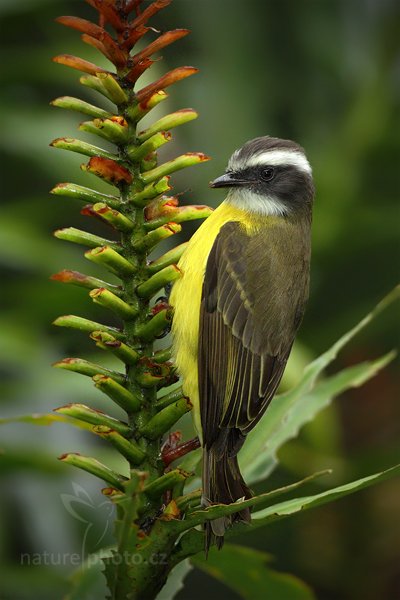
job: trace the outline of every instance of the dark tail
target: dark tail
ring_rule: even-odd
[[[237,453],[243,442],[239,439],[240,433],[236,430],[224,430],[224,435],[209,449],[203,448],[202,489],[202,503],[204,507],[214,504],[230,504],[242,498],[248,499],[252,497],[252,492],[247,486],[243,479],[238,466]],[[250,510],[246,508],[232,515],[216,519],[205,524],[205,546],[206,554],[214,541],[219,550],[222,546],[224,541],[224,534],[226,529],[236,522],[251,522]]]

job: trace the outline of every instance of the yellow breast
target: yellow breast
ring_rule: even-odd
[[[197,358],[199,329],[199,321],[202,287],[207,260],[215,239],[223,225],[230,221],[241,222],[247,230],[258,228],[260,224],[260,218],[256,220],[251,214],[234,207],[224,201],[200,227],[190,240],[189,244],[178,265],[182,273],[182,277],[174,284],[169,301],[174,308],[174,316],[172,328],[173,340],[173,356],[179,372],[183,379],[183,391],[190,399],[193,405],[193,415],[195,426],[199,435],[201,436],[200,414],[199,406]]]

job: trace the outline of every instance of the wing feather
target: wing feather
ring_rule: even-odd
[[[309,247],[300,247],[304,233],[292,240],[293,252],[287,237],[297,231],[287,225],[287,230],[272,232],[267,240],[262,233],[250,236],[238,222],[228,222],[220,230],[208,258],[204,280],[200,314],[199,349],[198,357],[200,406],[204,443],[209,448],[220,438],[223,428],[234,428],[245,435],[251,430],[261,417],[279,385],[303,311],[308,291],[308,265]]]

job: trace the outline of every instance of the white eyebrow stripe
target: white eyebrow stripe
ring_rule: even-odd
[[[287,165],[294,166],[303,171],[311,175],[312,171],[311,167],[305,155],[299,152],[288,150],[270,150],[272,151],[267,151],[250,158],[250,159],[240,166],[240,168],[244,168],[256,166],[282,166]]]

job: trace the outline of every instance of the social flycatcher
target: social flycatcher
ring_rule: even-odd
[[[191,239],[179,263],[183,275],[173,286],[170,301],[175,310],[172,329],[174,354],[178,370],[183,378],[183,391],[192,401],[195,426],[203,446],[202,479],[202,502],[204,506],[216,503],[228,504],[252,495],[242,478],[236,457],[247,435],[261,418],[279,385],[299,326],[303,316],[309,288],[310,236],[314,188],[311,168],[303,150],[296,142],[265,136],[249,141],[232,155],[225,174],[211,182],[211,188],[228,188],[226,199],[200,227]],[[231,517],[217,519],[206,525],[206,548],[215,536],[218,547],[222,546],[225,528],[235,521],[250,521],[250,510],[244,509]]]

